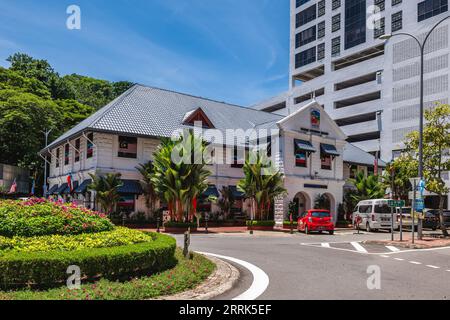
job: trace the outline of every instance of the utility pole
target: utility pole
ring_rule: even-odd
[[[48,162],[44,161],[44,175],[43,190],[43,194],[44,198],[47,198],[47,163]],[[44,133],[45,137],[45,148],[47,148],[48,144],[48,138],[53,129],[49,129],[49,130],[46,129],[45,131],[41,131]],[[45,159],[47,159],[47,156],[45,156]]]

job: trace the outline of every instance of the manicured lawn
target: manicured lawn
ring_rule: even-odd
[[[192,260],[184,259],[181,250],[177,249],[175,256],[179,263],[175,267],[164,272],[147,277],[142,277],[126,282],[114,282],[106,280],[101,280],[95,283],[82,285],[80,290],[69,290],[65,287],[41,291],[24,290],[7,292],[0,291],[0,300],[139,300],[156,298],[162,296],[170,295],[185,291],[194,288],[205,280],[215,269],[215,265],[207,259],[202,256],[195,254]]]

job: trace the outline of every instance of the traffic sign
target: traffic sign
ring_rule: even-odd
[[[389,200],[388,202],[388,206],[392,208],[400,208],[405,207],[405,203],[406,204],[404,200]]]
[[[415,204],[415,210],[418,212],[423,212],[423,211],[425,207],[425,203],[424,199],[416,199]]]

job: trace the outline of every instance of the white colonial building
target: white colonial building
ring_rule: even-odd
[[[346,142],[346,136],[320,105],[313,101],[288,116],[283,116],[157,88],[135,85],[121,96],[57,139],[40,153],[48,157],[50,165],[49,195],[77,202],[91,208],[95,207],[95,194],[87,189],[91,181],[90,174],[101,175],[112,172],[121,174],[123,186],[119,191],[123,197],[120,204],[123,210],[148,213],[139,181],[141,177],[136,167],[153,159],[153,155],[162,137],[171,137],[176,130],[193,128],[194,123],[202,122],[204,128],[224,132],[228,130],[271,129],[279,130],[279,143],[272,145],[279,166],[285,174],[285,186],[289,193],[282,203],[277,204],[276,216],[279,223],[287,216],[288,202],[296,201],[300,211],[312,208],[317,195],[324,195],[329,198],[331,212],[336,215],[338,205],[342,203],[344,186],[353,169],[373,170],[375,160],[373,156]],[[230,164],[216,164],[209,166],[211,172],[209,194],[220,196],[219,190],[225,186],[232,187],[238,200],[233,211],[248,214],[251,208],[235,187],[243,176],[242,160],[236,147],[232,149],[234,162]],[[69,175],[74,183],[72,192],[66,183]],[[217,150],[222,150],[224,159],[227,148],[222,143]],[[207,210],[214,212],[220,210],[214,205]],[[380,161],[380,167],[385,165]]]

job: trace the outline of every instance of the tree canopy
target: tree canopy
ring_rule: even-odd
[[[0,163],[5,163],[31,169],[32,175],[39,178],[43,167],[43,162],[36,153],[45,146],[43,130],[52,129],[49,141],[50,142],[82,121],[130,88],[133,84],[125,81],[117,82],[112,82],[74,74],[61,77],[46,60],[40,60],[23,53],[15,53],[6,60],[12,65],[8,68],[0,67]]]

